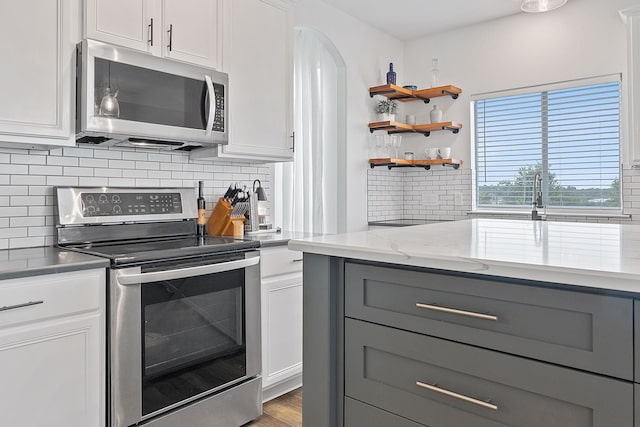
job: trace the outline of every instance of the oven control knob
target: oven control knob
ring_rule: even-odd
[[[96,209],[95,206],[90,206],[92,205],[88,206],[87,207],[87,211],[90,215],[91,214],[95,213]]]
[[[93,203],[95,200],[93,195],[87,195],[86,198],[86,202],[89,203]]]
[[[113,208],[113,213],[116,214],[121,214],[122,212],[122,210],[120,206],[119,205],[115,205]]]
[[[101,194],[98,199],[99,203],[107,203],[108,201],[107,196],[105,194]]]
[[[113,195],[112,198],[112,202],[115,203],[120,203],[121,201],[120,196],[118,195]]]

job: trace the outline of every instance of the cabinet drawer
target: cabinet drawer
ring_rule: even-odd
[[[633,376],[633,303],[631,299],[599,295],[452,275],[413,271],[351,263],[345,265],[345,311],[347,316],[510,353],[631,380]]]
[[[100,309],[106,291],[105,286],[105,269],[100,269],[45,275],[0,281],[0,323],[2,327],[49,318]]]
[[[346,318],[345,331],[345,395],[431,427],[458,426],[491,427],[505,426],[532,427],[585,427],[633,426],[633,383],[578,371],[475,347]]]
[[[355,400],[347,397],[345,398],[344,417],[344,427],[360,427],[364,426],[369,427],[425,427],[414,422]]]
[[[261,274],[262,278],[277,275],[291,273],[302,272],[302,252],[289,250],[286,245],[278,247],[266,248],[261,249]]]

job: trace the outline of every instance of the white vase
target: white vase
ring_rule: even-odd
[[[430,117],[431,123],[440,123],[442,120],[442,110],[439,110],[435,104],[432,111],[430,111]]]
[[[379,121],[395,121],[395,114],[387,113],[380,113],[379,116]]]

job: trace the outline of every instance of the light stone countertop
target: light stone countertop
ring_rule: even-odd
[[[503,277],[532,280],[597,288],[605,291],[630,292],[640,296],[640,225],[561,222],[491,219],[470,219],[468,220],[340,234],[290,240],[288,248],[310,253],[396,264],[432,268]]]

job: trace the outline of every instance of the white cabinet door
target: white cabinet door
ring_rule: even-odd
[[[211,149],[192,151],[192,158],[205,159],[219,157],[241,158],[268,161],[289,161],[293,159],[292,116],[292,32],[291,9],[288,2],[280,0],[225,0],[224,5],[224,71],[229,73],[229,144]]]
[[[301,386],[302,379],[302,254],[297,251],[291,251],[285,246],[261,248],[262,349],[263,400],[267,401]]]
[[[158,38],[162,24],[156,15],[154,8],[155,0],[87,0],[85,4],[85,37],[123,46],[142,51],[159,54],[162,41]]]
[[[81,271],[37,276],[0,281],[0,339],[0,426],[36,426],[103,427],[105,423],[105,362],[106,358],[105,305],[105,269],[94,269]]]
[[[18,144],[47,145],[76,145],[72,134],[72,102],[75,87],[72,83],[75,66],[75,44],[79,36],[79,4],[73,0],[26,0],[0,2],[0,27],[3,35],[0,39],[0,57],[5,58],[0,70],[0,93],[3,100],[0,104],[0,141]]]
[[[0,333],[0,369],[2,373],[0,385],[0,426],[40,426],[95,427],[104,426],[104,412],[101,408],[104,397],[102,377],[100,373],[104,368],[99,364],[105,359],[99,352],[104,350],[104,346],[100,346],[99,341],[102,332],[99,314],[91,314],[34,324],[27,327],[11,328]]]
[[[284,381],[302,372],[302,275],[277,276],[267,279],[263,279],[262,287],[263,309],[262,315],[263,343],[263,387],[268,388],[273,385]]]
[[[620,15],[627,26],[628,73],[629,109],[628,117],[630,118],[629,123],[629,144],[627,148],[627,161],[633,168],[640,168],[640,120],[635,119],[640,112],[640,6],[636,6],[620,11]]]
[[[221,34],[219,34],[220,28],[218,20],[218,6],[219,0],[163,0],[163,26],[164,30],[163,37],[165,38],[164,53],[166,57],[211,68],[219,68],[218,60],[219,44]]]

